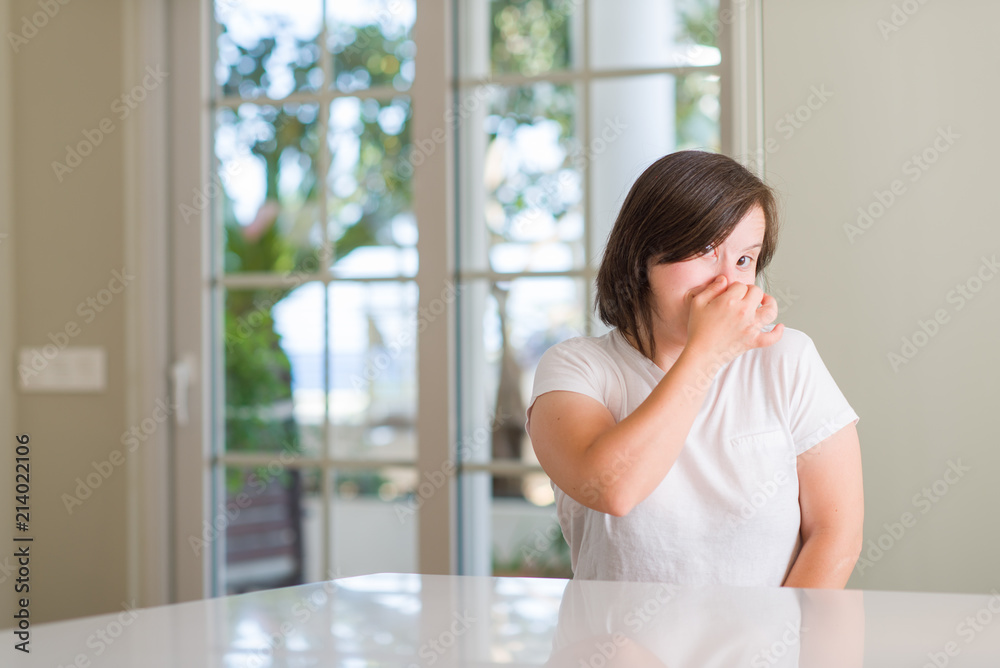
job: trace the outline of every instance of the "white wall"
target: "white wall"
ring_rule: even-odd
[[[866,494],[865,553],[848,586],[875,589],[986,592],[1000,584],[1000,528],[990,512],[1000,504],[997,422],[1000,313],[1000,268],[982,264],[1000,253],[1000,227],[995,204],[1000,93],[994,82],[1000,51],[996,38],[1000,5],[973,0],[927,3],[895,2],[916,12],[909,16],[886,1],[764,0],[764,110],[767,180],[782,192],[784,226],[771,276],[773,286],[789,290],[793,298],[783,321],[811,335],[841,388],[859,414]],[[857,222],[859,206],[878,214],[881,196],[883,213],[864,229],[844,229]],[[926,151],[932,163],[922,170],[911,157]],[[960,283],[979,291],[968,301],[955,289]],[[951,461],[970,470],[947,474]],[[919,344],[903,351],[903,337]],[[901,355],[894,367],[888,353]],[[921,321],[933,335],[921,335]],[[794,124],[784,116],[799,112]]]

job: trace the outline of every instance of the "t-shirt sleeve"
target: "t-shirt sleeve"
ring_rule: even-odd
[[[807,335],[801,334],[805,341],[797,358],[792,360],[789,406],[791,431],[797,456],[801,454],[851,423],[857,423],[859,419],[822,360],[814,343]]]
[[[549,348],[541,357],[535,371],[532,391],[526,411],[526,429],[530,424],[531,409],[538,396],[551,391],[573,391],[592,398],[604,404],[606,400],[604,386],[605,388],[606,371],[599,362],[600,353],[596,350],[587,350],[587,343],[582,339],[570,339]]]

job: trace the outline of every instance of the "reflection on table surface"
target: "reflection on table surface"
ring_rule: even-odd
[[[141,609],[31,627],[31,655],[14,652],[9,629],[6,656],[14,655],[14,666],[225,666],[229,668],[280,666],[455,666],[522,665],[606,668],[616,666],[858,667],[863,666],[995,666],[1000,660],[1000,594],[982,595],[723,587],[683,588],[663,584],[382,573],[175,605]]]

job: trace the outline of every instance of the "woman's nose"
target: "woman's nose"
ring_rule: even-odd
[[[736,282],[747,282],[746,272],[741,272],[735,267],[728,266],[721,269],[720,273],[726,277],[727,281],[727,285]]]
[[[755,277],[753,273],[749,272],[742,272],[734,269],[732,270],[727,270],[722,272],[726,277],[727,281],[726,286],[733,284],[731,283],[739,282],[747,285],[751,285],[755,284]]]

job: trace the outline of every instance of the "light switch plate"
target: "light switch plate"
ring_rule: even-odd
[[[53,345],[49,345],[39,348],[21,348],[17,372],[20,380],[20,388],[22,392],[38,393],[83,392],[102,392],[106,390],[107,382],[107,356],[105,347],[68,347],[60,349]]]

